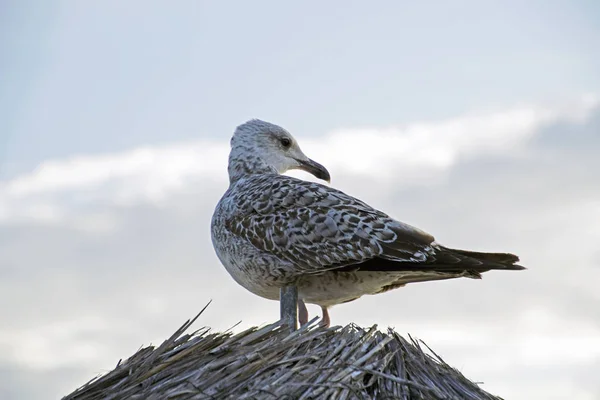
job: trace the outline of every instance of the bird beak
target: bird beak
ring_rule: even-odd
[[[322,165],[312,160],[307,158],[306,160],[295,159],[300,164],[297,168],[305,171],[313,175],[317,178],[325,181],[330,183],[330,175],[327,169]]]

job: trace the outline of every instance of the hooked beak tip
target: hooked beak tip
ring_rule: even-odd
[[[325,181],[330,184],[331,177],[330,174],[326,168],[322,165],[310,159],[305,160],[296,160],[300,163],[298,168],[303,170],[311,174],[317,178]]]

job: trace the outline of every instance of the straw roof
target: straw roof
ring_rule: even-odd
[[[190,334],[183,334],[199,316],[188,321],[160,346],[143,348],[107,374],[95,378],[62,400],[125,399],[345,399],[474,399],[501,399],[487,393],[447,364],[421,341],[404,339],[392,329],[382,332],[376,326],[366,329],[353,324],[343,327],[321,328],[316,323],[316,319],[291,334],[286,325],[278,322],[262,327],[253,327],[236,334],[231,332],[213,333],[206,327]]]

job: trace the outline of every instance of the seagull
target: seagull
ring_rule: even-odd
[[[322,311],[321,324],[328,327],[330,323],[329,307],[355,300],[364,295],[373,295],[402,287],[409,283],[450,279],[462,277],[480,279],[482,273],[491,270],[522,270],[526,268],[517,264],[519,257],[508,253],[487,253],[447,248],[438,243],[432,235],[398,220],[358,199],[324,184],[299,179],[281,174],[294,169],[303,170],[326,182],[330,183],[330,174],[325,167],[305,155],[294,137],[282,127],[262,120],[254,119],[237,126],[231,140],[228,168],[229,186],[215,208],[211,223],[211,239],[217,256],[232,278],[251,293],[267,299],[278,300],[281,287],[294,285],[298,290],[298,318],[301,325],[308,322],[307,303],[320,306]]]

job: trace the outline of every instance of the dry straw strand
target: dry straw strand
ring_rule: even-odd
[[[386,333],[379,331],[376,326],[366,329],[354,325],[326,328],[318,326],[316,319],[291,334],[284,323],[279,322],[260,327],[253,327],[236,334],[229,330],[222,333],[211,333],[209,328],[202,328],[191,334],[183,334],[204,311],[206,306],[196,317],[188,321],[158,347],[144,347],[105,375],[96,377],[62,400],[178,399],[236,399],[302,399],[349,399],[502,400],[483,390],[445,362],[423,342],[411,338],[407,340],[390,328]]]

